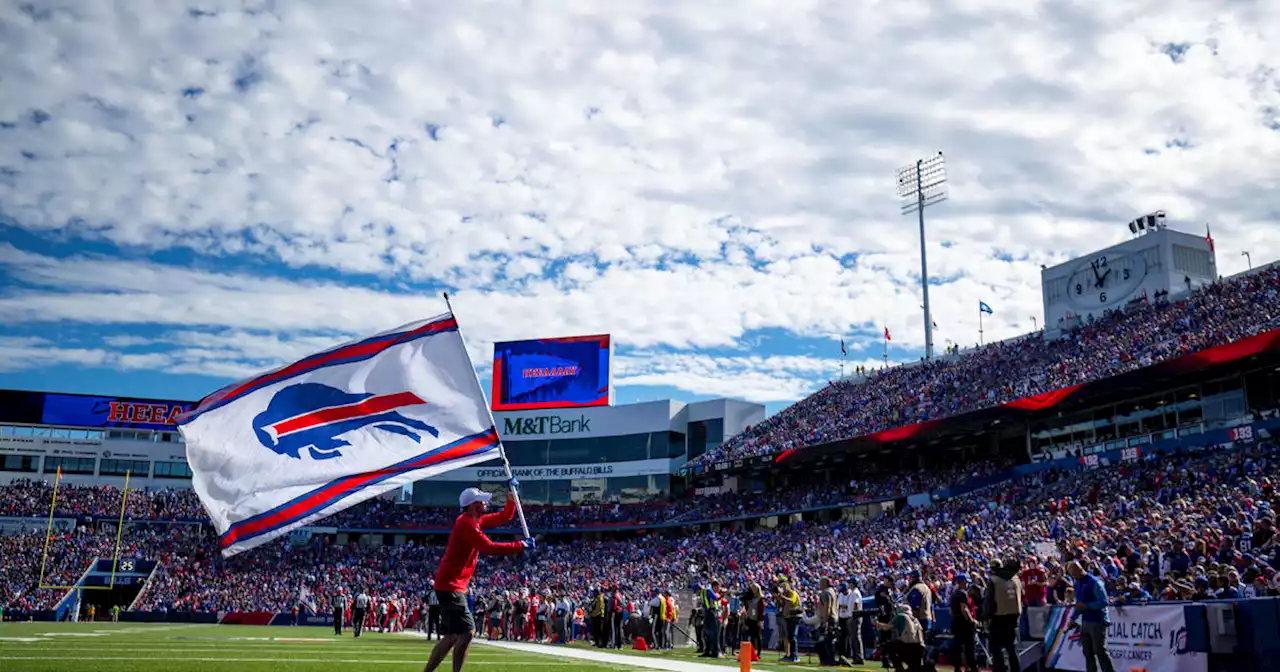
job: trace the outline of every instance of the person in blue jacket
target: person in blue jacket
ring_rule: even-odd
[[[708,587],[704,589],[700,597],[704,614],[703,629],[703,639],[706,648],[699,657],[712,658],[720,658],[720,629],[719,616],[720,612],[719,581],[713,579]]]
[[[1106,647],[1106,637],[1109,621],[1108,597],[1105,585],[1099,577],[1085,571],[1079,561],[1072,561],[1067,566],[1067,570],[1074,580],[1074,589],[1076,601],[1071,618],[1080,624],[1080,639],[1087,672],[1098,672],[1099,668],[1104,672],[1116,672]]]

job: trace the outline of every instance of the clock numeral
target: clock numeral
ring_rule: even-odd
[[[1127,281],[1128,279],[1129,281],[1131,273],[1130,269],[1126,268],[1124,269],[1123,270],[1123,279]]]
[[[1107,257],[1103,256],[1099,258],[1097,262],[1100,267],[1104,267],[1107,266]]]
[[[1106,292],[1102,292],[1099,296],[1099,300],[1103,303],[1107,302],[1107,296]]]
[[[1076,294],[1081,296],[1082,292],[1082,284],[1078,283],[1075,286]]]

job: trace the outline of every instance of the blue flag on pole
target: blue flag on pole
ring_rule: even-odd
[[[980,300],[979,307],[980,312],[988,314],[994,314],[990,306],[984,302]]]

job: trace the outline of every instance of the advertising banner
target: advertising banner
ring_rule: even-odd
[[[527,466],[512,466],[512,475],[521,481],[568,480],[667,474],[672,473],[672,461],[667,458],[608,463],[597,463]],[[471,482],[502,481],[506,479],[505,472],[498,462],[494,461],[495,466],[465,467],[434,476],[425,480]]]
[[[492,411],[593,407],[609,405],[611,400],[611,351],[609,334],[564,338],[542,339],[495,343],[492,385]]]
[[[615,406],[576,409],[502,412],[495,413],[496,426],[503,442],[619,437],[670,431],[677,406],[672,402],[666,400]]]
[[[42,533],[52,524],[55,533],[68,533],[74,530],[76,523],[76,519],[62,517],[56,518],[24,517],[0,516],[0,536],[13,534]]]
[[[1107,629],[1106,648],[1116,670],[1142,669],[1165,672],[1207,672],[1207,654],[1187,651],[1184,606],[1179,604],[1162,605],[1156,604],[1111,609],[1111,621]],[[1067,607],[1054,607],[1051,611],[1045,632],[1046,661],[1049,668],[1066,672],[1084,672],[1086,668],[1078,630],[1071,627],[1071,609]]]
[[[44,395],[41,423],[45,424],[83,428],[129,428],[153,430],[175,430],[177,417],[194,405],[188,402],[146,400],[48,393]]]

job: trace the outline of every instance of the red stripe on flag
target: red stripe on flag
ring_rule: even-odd
[[[272,426],[277,436],[282,436],[299,431],[330,423],[387,411],[407,406],[427,403],[412,392],[402,392],[393,394],[377,396],[352,404],[327,408],[280,421]]]
[[[335,350],[316,357],[305,359],[263,376],[248,381],[218,398],[218,402],[238,396],[255,387],[319,367],[337,360],[375,354],[395,345],[426,333],[456,328],[457,324],[453,316],[421,326],[412,331],[401,334],[393,338],[366,343],[357,344]]]
[[[368,483],[454,459],[467,455],[479,447],[496,443],[495,433],[490,431],[440,453],[433,454],[409,463],[368,472],[332,482],[291,505],[272,514],[240,525],[232,525],[220,541],[220,546],[224,548],[231,546],[242,538],[255,536],[260,532],[299,519],[335,503],[348,494],[362,488]]]

